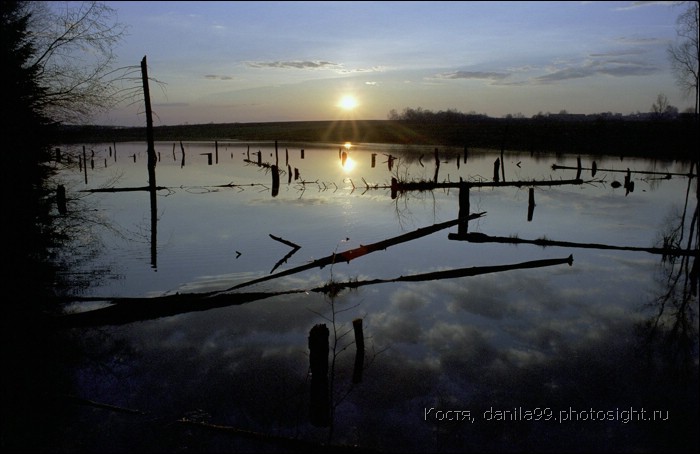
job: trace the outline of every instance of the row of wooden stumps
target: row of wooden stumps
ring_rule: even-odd
[[[329,330],[325,324],[318,324],[311,329],[308,337],[311,379],[310,386],[310,396],[309,419],[312,425],[319,427],[328,427],[331,423],[331,402],[329,384],[328,366],[329,343]],[[354,319],[353,325],[356,347],[356,353],[352,380],[354,384],[361,383],[365,352],[362,319]]]

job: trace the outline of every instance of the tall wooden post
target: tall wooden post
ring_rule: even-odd
[[[148,171],[149,179],[149,187],[151,190],[155,190],[156,184],[155,169],[156,163],[156,155],[154,146],[153,125],[150,97],[150,92],[148,83],[147,62],[146,56],[144,56],[141,62],[142,81],[143,85],[147,128],[146,127],[147,137]]]

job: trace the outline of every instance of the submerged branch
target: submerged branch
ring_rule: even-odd
[[[489,242],[498,243],[521,244],[533,244],[545,247],[550,246],[616,250],[641,251],[655,254],[659,254],[675,256],[698,256],[700,252],[696,250],[664,247],[666,248],[642,247],[620,246],[592,243],[581,243],[540,239],[530,240],[508,237],[491,236],[481,233],[472,232],[474,233],[456,234],[448,234],[448,238],[452,240],[473,242],[474,243],[485,243]]]

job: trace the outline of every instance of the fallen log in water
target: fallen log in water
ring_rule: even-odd
[[[360,281],[334,282],[310,289],[301,289],[276,292],[236,293],[212,292],[196,294],[180,294],[149,298],[72,298],[73,301],[110,301],[113,305],[102,308],[78,313],[73,313],[55,317],[50,320],[54,327],[61,328],[93,327],[111,325],[121,325],[141,321],[151,320],[164,317],[237,305],[241,305],[275,296],[302,293],[335,293],[346,288],[358,288],[364,286],[384,283],[407,282],[416,282],[474,276],[518,269],[526,269],[567,264],[571,266],[573,262],[573,255],[566,258],[537,260],[514,264],[463,268],[403,276],[391,279],[377,279]]]
[[[664,248],[620,246],[592,243],[581,243],[541,239],[529,240],[511,237],[507,237],[491,236],[481,233],[472,232],[463,234],[448,234],[448,238],[452,240],[473,242],[474,243],[485,243],[489,242],[513,244],[532,244],[541,246],[570,247],[578,248],[599,249],[637,251],[674,256],[698,256],[700,253],[698,250],[685,250],[677,248]]]
[[[415,282],[456,278],[463,277],[470,277],[478,275],[487,274],[512,270],[545,267],[566,264],[572,267],[573,261],[573,255],[566,258],[537,260],[513,264],[464,268],[425,273],[415,275],[401,276],[397,278],[389,279],[376,279],[361,281],[351,281],[343,283],[331,283],[311,291],[319,291],[324,293],[331,292],[337,293],[341,288],[356,288],[368,285],[384,283],[407,282]]]
[[[504,181],[471,181],[449,182],[437,183],[430,181],[406,182],[402,182],[392,178],[392,183],[390,188],[399,192],[413,190],[427,190],[445,188],[463,188],[486,187],[517,187],[540,186],[577,185],[583,184],[585,181],[579,178],[567,180],[530,180],[512,181],[508,182]]]
[[[692,172],[684,173],[661,172],[657,171],[638,171],[626,169],[613,169],[599,168],[595,166],[591,168],[582,167],[566,166],[554,164],[550,167],[554,170],[568,169],[569,170],[594,170],[597,172],[605,171],[603,172],[613,172],[626,173],[628,172],[638,174],[657,175],[661,175],[667,178],[671,178],[671,176],[681,176],[688,177],[692,178],[696,176]]]
[[[89,189],[81,190],[80,192],[98,193],[99,192],[125,192],[146,191],[151,191],[152,189],[159,190],[170,189],[166,187],[158,186],[152,188],[149,186],[143,186],[141,187],[137,187],[115,188],[103,188]]]

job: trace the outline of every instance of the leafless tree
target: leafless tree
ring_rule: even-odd
[[[123,88],[122,84],[137,67],[113,69],[116,58],[113,49],[126,33],[126,27],[116,21],[116,10],[100,2],[25,2],[24,7],[30,15],[28,31],[35,50],[34,59],[28,63],[37,69],[38,81],[44,90],[40,97],[38,106],[48,118],[61,123],[83,123],[94,114],[114,106],[128,96],[133,94]]]
[[[700,58],[699,41],[698,35],[699,31],[699,5],[697,1],[682,2],[689,5],[688,9],[677,18],[677,30],[678,40],[669,46],[668,50],[668,54],[676,80],[677,84],[683,91],[686,96],[694,94],[695,102],[695,114],[698,114],[698,62]]]

